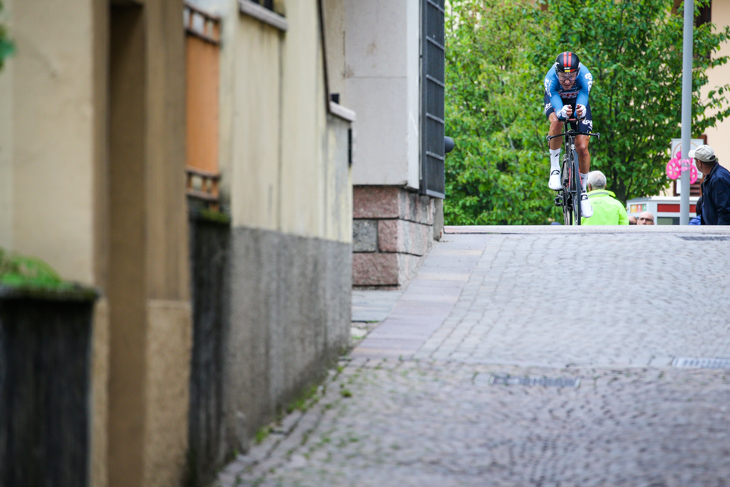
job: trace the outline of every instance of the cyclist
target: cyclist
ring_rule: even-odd
[[[593,78],[589,70],[579,62],[578,56],[574,53],[567,51],[558,55],[555,62],[546,75],[544,80],[545,94],[544,101],[545,105],[544,112],[550,123],[549,135],[558,135],[562,132],[564,123],[574,114],[579,122],[570,122],[573,129],[583,133],[592,132],[592,121],[589,103],[589,93],[593,82]],[[586,182],[587,174],[590,170],[590,154],[588,150],[589,136],[578,135],[575,139],[576,148],[579,158],[580,174],[582,186],[581,203],[581,210],[582,216],[588,218],[592,216],[592,210],[586,191]],[[553,190],[561,190],[560,173],[560,158],[561,146],[563,142],[561,138],[556,138],[549,141],[550,153],[550,168],[549,188]]]

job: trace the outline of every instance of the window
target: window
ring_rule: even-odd
[[[251,2],[256,3],[268,9],[273,11],[274,7],[274,0],[250,0]]]
[[[421,0],[422,29],[421,50],[421,151],[420,190],[421,194],[443,199],[445,195],[445,126],[444,115],[445,83],[445,0]]]
[[[284,16],[273,9],[277,6],[277,10],[281,9],[281,5],[275,5],[281,3],[274,0],[238,0],[239,8],[240,12],[272,26],[284,32],[288,29],[288,25]]]
[[[187,195],[207,205],[212,209],[218,210],[220,203],[219,196],[218,137],[219,122],[218,103],[220,41],[221,19],[190,5],[186,5],[183,18],[185,23],[186,39],[186,157]]]

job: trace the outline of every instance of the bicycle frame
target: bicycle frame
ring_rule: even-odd
[[[562,188],[558,190],[558,194],[555,199],[555,205],[563,208],[564,222],[565,225],[581,225],[581,208],[580,201],[582,190],[582,185],[580,179],[579,157],[575,148],[575,137],[579,135],[593,136],[600,140],[600,133],[582,133],[574,129],[568,127],[570,122],[576,122],[576,119],[569,119],[564,124],[562,133],[554,136],[547,135],[548,141],[558,137],[563,137],[565,144],[565,153],[563,157],[561,168],[561,182]]]

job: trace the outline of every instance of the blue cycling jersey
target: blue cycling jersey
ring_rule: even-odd
[[[546,97],[550,99],[550,102],[556,113],[560,112],[564,105],[564,101],[572,101],[573,98],[577,98],[575,104],[580,104],[584,106],[588,104],[590,90],[593,82],[593,78],[590,71],[580,62],[576,81],[570,89],[564,90],[559,81],[556,71],[552,66],[546,75],[544,81]]]

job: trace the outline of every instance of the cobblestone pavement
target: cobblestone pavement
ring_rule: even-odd
[[[415,280],[401,293],[384,320],[341,363],[306,409],[285,417],[262,443],[235,459],[219,474],[218,485],[310,486],[730,486],[730,369],[679,368],[671,365],[678,358],[730,358],[730,292],[730,231],[723,229],[662,228],[640,229],[549,229],[492,227],[488,229],[451,228],[427,258]],[[373,294],[374,309],[382,297]],[[358,295],[359,306],[369,296]]]

